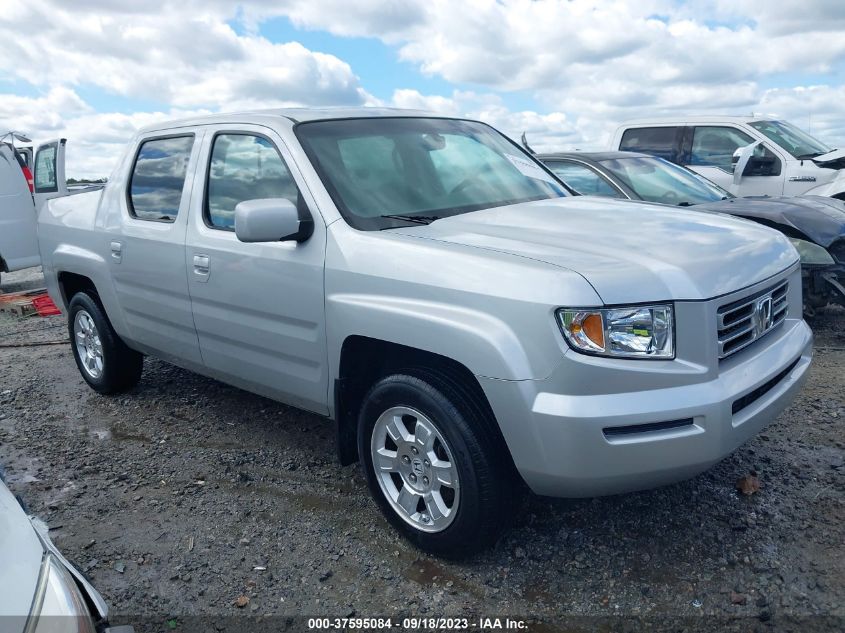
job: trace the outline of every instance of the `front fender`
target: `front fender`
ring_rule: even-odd
[[[330,348],[340,350],[347,337],[357,335],[411,347],[443,356],[461,363],[477,376],[510,380],[532,379],[538,374],[549,375],[555,365],[538,362],[537,358],[530,359],[517,334],[500,318],[469,308],[432,301],[363,294],[335,294],[327,297],[327,313],[331,342]],[[563,355],[556,349],[554,355],[559,362]]]
[[[845,195],[845,177],[840,175],[832,181],[818,185],[817,185],[801,194],[803,196],[816,196],[833,197]]]

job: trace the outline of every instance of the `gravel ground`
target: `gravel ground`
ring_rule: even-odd
[[[652,491],[583,501],[528,497],[514,528],[491,551],[457,564],[426,556],[402,541],[378,514],[357,465],[341,468],[335,462],[332,423],[148,358],[142,382],[129,394],[115,398],[100,397],[83,385],[67,345],[9,348],[2,345],[65,339],[64,317],[18,321],[0,317],[0,456],[9,484],[50,527],[53,540],[93,581],[112,606],[112,621],[154,630],[187,624],[196,615],[234,622],[272,622],[274,630],[306,630],[304,621],[257,616],[517,616],[528,619],[530,631],[648,630],[831,631],[845,629],[845,433],[845,310],[829,309],[813,321],[817,350],[807,387],[791,407],[763,433],[714,468],[693,480]],[[5,291],[40,285],[38,274],[3,275]],[[738,478],[756,472],[762,488],[749,497],[734,490]]]

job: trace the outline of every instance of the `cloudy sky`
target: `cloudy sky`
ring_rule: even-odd
[[[539,149],[603,149],[616,126],[625,119],[669,113],[771,114],[790,120],[836,147],[845,144],[845,7],[843,0],[637,0],[618,2],[603,0],[297,0],[234,2],[226,0],[73,0],[0,0],[0,132],[16,128],[40,140],[68,137],[68,176],[108,176],[118,154],[137,126],[192,113],[290,105],[389,105],[422,108],[485,120],[517,139],[523,130]]]

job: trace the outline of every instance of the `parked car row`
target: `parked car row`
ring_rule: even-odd
[[[131,141],[104,190],[51,199],[38,213],[38,240],[48,292],[67,315],[72,352],[84,381],[103,395],[129,391],[140,381],[146,354],[330,418],[337,423],[337,448],[342,464],[361,460],[371,494],[388,520],[421,549],[444,555],[466,555],[493,543],[516,511],[523,487],[543,495],[584,497],[638,490],[688,478],[714,465],[765,426],[788,405],[806,379],[812,353],[812,333],[802,317],[802,267],[793,241],[760,223],[663,204],[575,195],[556,174],[511,140],[483,123],[412,111],[362,108],[354,109],[292,109],[202,117],[147,127]],[[641,184],[630,181],[621,190],[631,199]],[[698,180],[685,186],[707,190]]]
[[[813,337],[801,314],[845,298],[845,204],[830,196],[783,197],[787,183],[810,182],[802,168],[834,172],[815,193],[836,192],[836,153],[783,122],[739,119],[639,123],[619,129],[615,143],[632,151],[555,153],[536,157],[486,124],[413,111],[360,108],[356,109],[293,109],[201,117],[147,127],[131,141],[106,187],[69,193],[64,180],[64,139],[38,147],[33,162],[33,190],[27,195],[21,162],[12,144],[0,144],[0,157],[15,168],[0,169],[5,224],[0,236],[0,270],[41,261],[49,293],[67,316],[72,353],[84,381],[101,394],[125,393],[140,381],[146,354],[335,420],[340,463],[361,461],[371,493],[386,518],[418,547],[442,555],[465,555],[494,543],[514,512],[523,487],[544,495],[582,497],[638,490],[688,478],[719,462],[786,408],[807,377]],[[761,191],[761,179],[784,175],[776,196],[735,197]]]
[[[806,313],[811,316],[820,308],[832,303],[845,306],[845,202],[833,198],[808,195],[794,198],[759,196],[739,198],[698,174],[659,157],[633,152],[575,152],[539,155],[540,159],[567,184],[580,194],[643,201],[681,206],[695,206],[695,210],[723,213],[745,218],[779,230],[787,236],[799,252],[802,264],[804,305]]]

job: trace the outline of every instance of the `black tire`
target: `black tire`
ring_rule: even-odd
[[[73,296],[69,304],[68,315],[68,329],[74,358],[81,375],[92,389],[102,394],[115,394],[124,392],[132,388],[140,381],[143,365],[143,355],[127,347],[114,330],[97,299],[85,292],[79,292]],[[75,326],[79,313],[83,311],[89,315],[96,329],[102,349],[102,369],[96,377],[86,369],[77,346]]]
[[[503,441],[494,434],[495,421],[476,397],[459,383],[443,374],[425,369],[412,369],[382,378],[371,389],[364,400],[358,420],[358,447],[365,474],[371,494],[388,521],[410,541],[424,551],[441,556],[456,558],[466,557],[494,544],[509,524],[518,500],[518,491],[509,455],[503,455]],[[376,423],[382,414],[394,407],[407,407],[418,411],[429,419],[448,444],[457,469],[460,488],[459,502],[453,518],[444,530],[432,533],[413,526],[394,509],[381,487],[374,468],[371,444]]]

